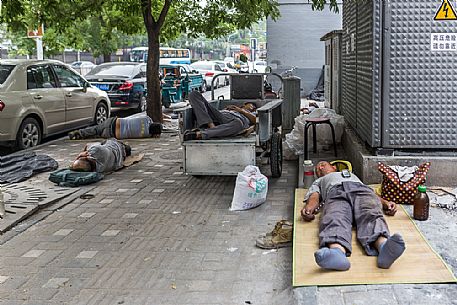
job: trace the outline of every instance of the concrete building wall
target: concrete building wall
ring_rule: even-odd
[[[301,92],[302,96],[306,95],[316,86],[324,64],[325,64],[325,49],[324,42],[320,42],[320,38],[329,31],[342,28],[342,3],[338,14],[331,12],[327,6],[323,11],[313,11],[309,2],[305,0],[279,0],[281,16],[275,21],[267,19],[267,63],[272,67],[274,72],[282,72],[294,66],[297,67],[294,74],[302,79],[301,84]]]

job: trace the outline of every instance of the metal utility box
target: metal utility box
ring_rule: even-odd
[[[254,134],[246,138],[236,138],[229,141],[213,140],[183,142],[185,155],[183,167],[186,173],[190,173],[193,175],[237,175],[237,173],[243,171],[246,165],[256,165],[256,138]]]
[[[283,93],[283,106],[282,108],[283,112],[283,116],[282,133],[285,134],[291,132],[294,126],[295,122],[295,118],[300,115],[301,98],[300,97],[300,85],[301,79],[295,76],[292,76],[283,78],[283,86],[284,84]]]
[[[340,108],[341,100],[341,62],[342,64],[341,55],[341,45],[343,30],[335,30],[321,37],[321,41],[325,41],[325,56],[324,79],[324,97],[330,108],[335,110],[339,115],[341,112]]]
[[[375,148],[402,149],[457,149],[457,20],[434,20],[441,10],[451,11],[449,7],[443,7],[445,3],[457,9],[455,1],[431,0],[402,1],[397,0],[362,0],[358,1],[344,1],[343,9],[342,64],[342,112],[346,120],[366,143]],[[443,11],[441,15],[448,15]]]

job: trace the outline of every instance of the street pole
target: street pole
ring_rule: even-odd
[[[42,60],[44,59],[43,52],[43,48],[42,39],[41,37],[37,37],[36,40],[37,57],[38,60]]]

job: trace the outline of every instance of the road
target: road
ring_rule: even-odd
[[[222,95],[226,98],[228,98],[230,93],[229,86],[224,86],[226,87],[219,88],[215,90],[215,98],[216,98]],[[57,140],[66,137],[67,133],[59,133],[61,134],[54,135],[47,138],[43,140],[42,144]],[[4,156],[12,153],[16,151],[12,148],[6,147],[0,147],[0,156]],[[120,110],[118,111],[112,111],[112,115],[116,115],[122,117],[128,116],[129,115],[133,113],[130,111]],[[203,94],[206,99],[210,100],[211,98],[211,91],[208,91]]]

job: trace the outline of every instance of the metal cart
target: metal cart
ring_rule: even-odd
[[[179,130],[183,153],[183,169],[186,174],[195,175],[236,175],[248,165],[256,165],[256,158],[268,157],[270,165],[272,177],[280,177],[282,172],[282,139],[279,129],[282,124],[282,115],[281,111],[282,99],[265,99],[264,82],[266,77],[273,74],[260,73],[252,74],[231,74],[223,73],[216,77],[230,77],[230,89],[231,97],[228,101],[222,97],[215,99],[213,90],[211,102],[217,109],[223,109],[230,104],[240,106],[247,102],[254,102],[257,107],[257,118],[254,132],[247,136],[238,136],[218,139],[183,141],[183,135],[186,130],[196,128],[193,110],[190,106],[177,111],[179,116]],[[282,81],[281,76],[274,74],[278,78]],[[213,85],[216,78],[213,79]]]

